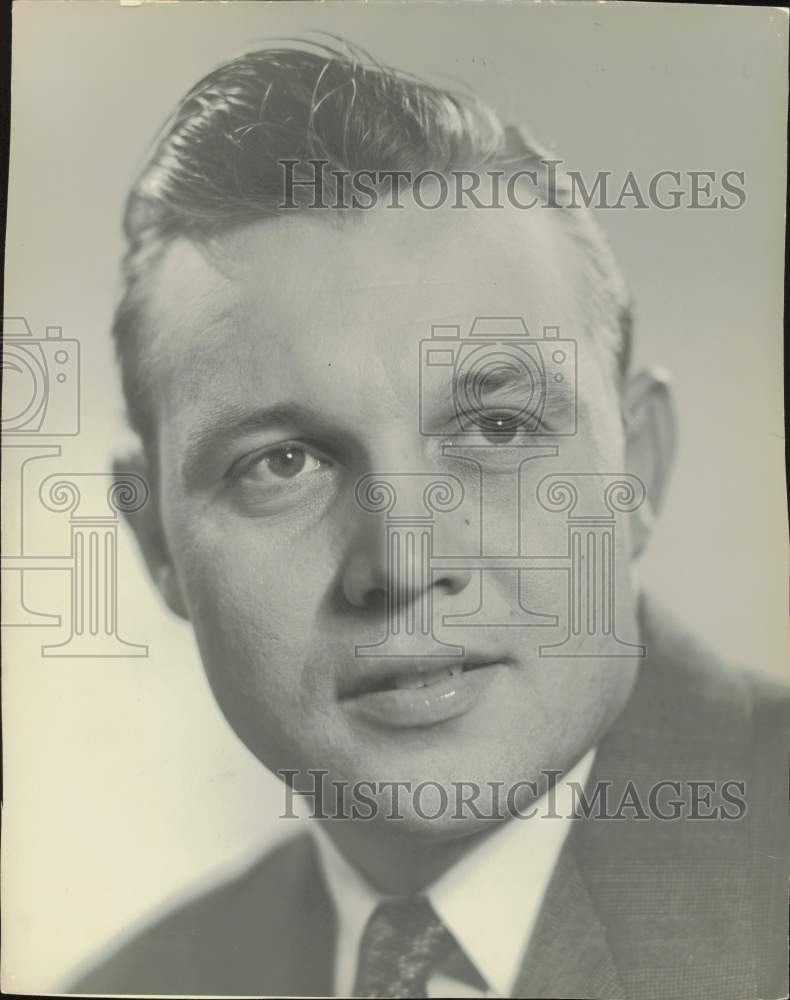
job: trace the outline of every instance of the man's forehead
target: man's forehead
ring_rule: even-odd
[[[556,222],[534,214],[528,219],[514,208],[492,213],[474,209],[433,212],[410,206],[402,210],[379,209],[354,215],[315,213],[255,222],[198,244],[184,239],[175,240],[167,249],[158,269],[149,303],[148,348],[164,362],[171,350],[208,350],[230,321],[233,336],[288,339],[293,348],[301,335],[344,338],[393,334],[422,336],[433,323],[471,322],[475,315],[524,315],[531,323],[579,326],[581,315],[574,278],[565,264],[564,233],[558,237]]]
[[[516,218],[490,222],[474,210],[439,217],[414,209],[411,215],[380,210],[378,217],[314,218],[307,215],[254,223],[199,244],[182,239],[172,243],[159,267],[150,301],[151,335],[146,369],[160,428],[169,425],[179,441],[219,414],[253,413],[261,408],[308,407],[336,424],[414,420],[421,396],[421,346],[439,326],[456,326],[463,341],[477,317],[522,317],[531,338],[541,338],[545,327],[555,327],[554,336],[577,341],[579,390],[589,399],[609,396],[589,334],[582,329],[584,315],[563,239],[557,239],[553,220],[523,224]],[[445,385],[434,384],[437,408],[452,390],[449,368]]]

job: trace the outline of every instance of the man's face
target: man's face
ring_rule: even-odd
[[[191,619],[211,686],[228,721],[253,753],[272,770],[325,769],[332,780],[513,783],[537,778],[541,769],[568,767],[593,744],[625,701],[636,669],[632,658],[541,655],[539,647],[559,643],[568,633],[569,591],[576,586],[564,560],[557,570],[470,569],[451,562],[429,573],[419,539],[432,529],[434,556],[566,556],[568,548],[567,514],[545,509],[535,498],[542,477],[560,473],[623,473],[624,459],[619,404],[607,360],[588,333],[564,234],[550,212],[420,210],[412,204],[401,210],[380,209],[335,222],[309,214],[248,225],[199,248],[183,240],[171,245],[152,285],[147,354],[157,426],[157,482],[166,555],[185,614]],[[431,371],[421,387],[422,347],[434,324],[459,325],[462,343],[477,316],[522,316],[533,339],[548,325],[576,343],[578,431],[569,437],[551,434],[566,421],[571,396],[555,390],[538,433],[488,433],[523,407],[519,386],[495,380],[483,386],[481,404],[495,421],[461,434],[452,388],[453,365]],[[628,518],[619,518],[614,589],[620,638],[638,641],[628,569]],[[387,512],[364,510],[355,491],[360,479],[375,473],[395,488],[395,515],[433,517],[432,528],[387,524]],[[429,512],[422,497],[432,474],[464,495],[454,510]],[[445,834],[463,830],[458,820],[422,821],[402,798],[407,830]],[[413,619],[417,636],[383,648],[396,656],[359,655]],[[601,511],[602,478],[586,475],[581,503]],[[564,370],[550,349],[540,349],[546,387]],[[432,599],[433,637],[419,636],[427,596]],[[461,658],[438,656],[441,643],[463,648]],[[416,546],[409,551],[403,531],[412,530]],[[568,650],[581,648],[583,627]],[[525,609],[559,619],[529,618]]]

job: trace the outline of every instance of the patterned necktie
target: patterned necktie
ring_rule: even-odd
[[[360,943],[359,960],[354,996],[365,998],[427,998],[427,981],[439,965],[458,949],[457,942],[437,916],[426,897],[416,896],[395,898],[380,903],[368,921]]]

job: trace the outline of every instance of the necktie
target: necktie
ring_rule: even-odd
[[[374,998],[425,998],[427,994],[427,981],[439,965],[458,949],[456,941],[438,917],[427,899],[422,896],[399,897],[381,902],[369,919],[360,944],[359,961],[354,993],[355,997]]]

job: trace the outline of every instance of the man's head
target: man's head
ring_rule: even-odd
[[[314,189],[297,181],[287,199],[286,176],[313,177],[312,160],[326,163],[320,173],[324,203],[334,204],[338,170],[356,174],[406,171],[416,178],[422,171],[533,174],[539,203],[546,204],[553,196],[562,205],[563,172],[554,170],[552,191],[544,168],[547,153],[520,129],[502,126],[493,113],[470,94],[441,90],[422,81],[375,64],[361,51],[312,47],[259,50],[225,64],[195,85],[165,124],[128,198],[124,224],[129,249],[124,262],[125,294],[117,312],[114,332],[121,361],[131,423],[146,438],[155,438],[154,421],[146,391],[151,375],[145,360],[145,307],[149,277],[174,237],[183,236],[199,241],[255,221],[301,214],[283,206],[294,201],[306,209],[314,201]],[[616,372],[624,373],[629,362],[631,317],[624,285],[604,237],[586,209],[549,210],[554,222],[568,232],[562,268],[576,273],[589,331],[599,338]],[[307,214],[336,221],[341,212],[311,209]],[[393,182],[383,177],[377,186],[381,201]],[[341,214],[364,217],[364,208]],[[297,160],[297,168],[282,165]]]
[[[630,692],[637,660],[589,653],[575,624],[568,656],[540,655],[566,632],[571,571],[468,568],[463,558],[555,555],[566,550],[567,523],[538,502],[540,480],[552,473],[574,473],[596,497],[609,475],[630,471],[643,479],[654,507],[660,500],[671,448],[671,424],[665,387],[649,378],[627,376],[630,316],[611,254],[586,212],[576,209],[423,208],[406,186],[400,208],[312,208],[309,194],[298,209],[283,209],[283,161],[321,160],[327,186],[336,172],[513,171],[534,167],[542,153],[475,102],[362,62],[355,54],[298,48],[260,51],[226,65],[195,86],[167,125],[129,200],[127,290],[114,325],[131,420],[141,437],[156,501],[133,521],[149,566],[171,609],[192,621],[210,683],[228,720],[250,749],[272,770],[326,769],[333,780],[476,782],[533,780],[541,769],[570,766],[605,730]],[[576,345],[573,394],[551,391],[569,372],[564,351],[529,347],[539,371],[532,390],[553,401],[527,431],[518,423],[525,383],[504,377],[485,384],[480,404],[494,415],[460,431],[451,364],[445,384],[422,380],[421,344],[436,325],[468,331],[475,316],[522,317],[534,340],[549,326]],[[604,588],[624,639],[638,641],[629,565],[647,540],[647,506],[618,525],[614,574]],[[454,484],[459,505],[435,515],[428,544],[424,521],[393,526],[359,502],[359,485],[372,475],[395,485],[398,513],[425,517],[425,487],[432,477]],[[378,657],[374,649],[389,629],[417,622],[430,597],[434,652]],[[406,830],[445,834],[467,830],[458,820],[424,821],[406,805]],[[464,648],[460,681],[437,645]],[[574,434],[556,437],[570,404],[578,415]]]

